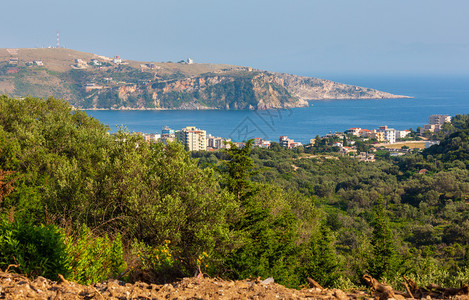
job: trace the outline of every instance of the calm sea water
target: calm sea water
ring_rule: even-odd
[[[413,99],[357,100],[345,100],[311,101],[309,108],[298,108],[283,110],[257,111],[228,111],[220,110],[198,111],[86,111],[91,115],[110,127],[112,131],[116,131],[119,126],[124,126],[130,131],[149,133],[160,133],[163,126],[168,126],[174,129],[180,129],[187,126],[196,126],[215,136],[227,137],[235,141],[240,141],[255,137],[259,137],[275,141],[282,135],[286,135],[290,138],[305,143],[317,135],[324,135],[330,132],[343,131],[351,127],[357,127],[371,129],[384,125],[400,130],[412,128],[414,129],[427,123],[428,116],[432,114],[447,114],[452,115],[469,113],[469,76],[449,77],[426,77],[395,76],[391,77],[330,77],[325,79],[382,90],[392,93],[414,97]]]

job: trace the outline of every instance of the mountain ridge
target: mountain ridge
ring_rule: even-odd
[[[190,60],[177,62],[142,62],[130,60],[124,60],[117,56],[113,58],[100,55],[61,48],[25,48],[21,49],[0,49],[0,92],[15,97],[33,96],[46,98],[52,96],[64,99],[79,109],[186,109],[190,110],[203,109],[276,109],[309,106],[308,101],[313,100],[352,99],[383,99],[410,98],[402,95],[395,95],[373,89],[339,83],[323,79],[259,70],[248,67],[220,64],[195,64]]]

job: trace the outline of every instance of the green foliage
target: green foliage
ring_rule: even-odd
[[[229,251],[232,238],[227,220],[237,206],[232,195],[221,190],[211,169],[201,170],[179,144],[146,144],[142,137],[121,131],[114,135],[109,135],[105,126],[80,111],[73,111],[68,104],[51,98],[46,100],[31,98],[17,100],[2,96],[0,100],[0,138],[5,141],[0,158],[0,168],[17,171],[21,178],[17,183],[17,191],[8,196],[0,205],[6,211],[15,208],[17,217],[40,223],[43,219],[60,220],[71,220],[75,230],[79,230],[83,223],[92,228],[97,228],[96,234],[123,232],[126,239],[136,238],[151,245],[158,245],[170,238],[174,246],[181,250],[188,263],[187,270],[198,268],[193,262],[202,251],[210,252],[217,249],[214,259],[223,257],[225,251]]]
[[[469,125],[462,129],[455,132],[450,135],[445,139],[441,141],[439,145],[435,145],[429,148],[424,151],[424,155],[427,156],[429,155],[436,156],[438,160],[442,160],[444,162],[448,162],[458,160],[465,163],[467,168],[469,165]]]
[[[314,235],[304,251],[303,262],[302,260],[303,277],[311,277],[323,286],[328,287],[332,286],[340,279],[339,267],[339,263],[335,249],[333,240],[332,233],[328,227],[324,225],[321,225]]]
[[[370,270],[375,251],[371,243],[375,217],[372,210],[379,201],[380,195],[385,195],[387,200],[385,230],[381,233],[392,232],[391,245],[386,246],[396,260],[401,261],[403,255],[411,246],[419,249],[429,246],[437,247],[432,254],[442,266],[454,268],[463,268],[463,253],[456,250],[449,260],[445,250],[457,243],[466,246],[469,212],[469,208],[465,203],[469,196],[469,173],[465,163],[458,160],[441,162],[438,156],[424,156],[420,154],[411,154],[396,158],[385,158],[374,163],[361,163],[354,159],[345,157],[336,158],[329,153],[325,155],[298,154],[293,151],[282,149],[260,149],[254,148],[248,153],[255,163],[251,170],[261,169],[261,172],[252,177],[252,182],[265,183],[279,186],[290,193],[299,193],[312,198],[304,201],[314,201],[319,211],[323,210],[327,211],[327,223],[336,239],[334,247],[338,257],[343,257],[343,274],[359,285],[361,276]],[[399,272],[413,270],[410,266],[404,265],[385,274],[387,280],[399,280]],[[308,242],[308,236],[317,229],[313,219],[309,219],[306,232],[301,231],[302,241]],[[220,160],[226,160],[225,154],[211,154],[211,164],[221,165],[213,161],[213,155]],[[420,169],[427,169],[427,174],[419,174]],[[457,275],[449,271],[447,279]],[[203,161],[203,152],[196,155]],[[417,255],[412,253],[406,260]],[[462,145],[457,140],[455,145]],[[287,203],[295,203],[291,199]],[[373,267],[379,268],[377,263]],[[448,142],[442,141],[443,145]]]
[[[76,237],[68,237],[66,242],[67,246],[66,248],[70,267],[70,274],[68,278],[79,283],[86,284],[97,283],[112,277],[117,277],[125,268],[125,263],[123,259],[123,251],[121,237],[119,233],[112,241],[107,235],[100,237],[93,236],[89,228],[83,225]]]
[[[239,279],[251,276],[273,277],[283,284],[290,286],[298,286],[301,281],[297,272],[299,261],[299,248],[296,244],[298,237],[298,221],[280,190],[266,185],[255,184],[249,179],[259,172],[254,169],[254,161],[248,156],[251,149],[252,140],[249,140],[244,148],[240,149],[233,145],[225,153],[228,157],[228,161],[224,162],[224,166],[218,169],[222,176],[224,185],[239,200],[240,206],[237,220],[232,224],[233,228],[241,237],[240,244],[235,246],[235,250],[226,259],[224,265],[230,277]]]
[[[18,221],[10,223],[5,219],[0,220],[0,268],[5,269],[11,264],[15,264],[20,265],[13,269],[30,277],[43,276],[52,279],[57,280],[60,273],[64,276],[68,276],[69,268],[66,249],[64,241],[65,239],[63,232],[53,225],[42,226],[34,226],[24,222]]]
[[[418,286],[427,286],[431,284],[435,284],[441,286],[458,288],[465,284],[469,281],[469,269],[466,267],[458,268],[460,267],[452,268],[445,264],[440,262],[437,258],[433,257],[417,255],[416,257],[412,258],[411,263],[414,269],[406,274],[406,277],[412,278]],[[399,277],[394,279],[389,283],[397,286],[401,280]]]
[[[137,255],[141,262],[142,266],[142,270],[148,270],[148,269],[164,273],[173,268],[176,263],[175,259],[172,255],[169,247],[170,241],[166,240],[162,246],[157,247],[153,247],[146,245],[142,242],[134,241],[132,246],[134,254]]]
[[[389,219],[383,205],[383,199],[380,198],[374,209],[373,232],[371,242],[373,249],[372,256],[369,262],[369,271],[372,276],[376,278],[380,278],[384,277],[391,278],[397,275],[399,264],[399,260],[394,241],[394,237],[389,226]]]
[[[244,201],[255,195],[258,191],[256,190],[255,186],[251,181],[251,177],[259,173],[255,168],[254,160],[248,156],[249,154],[254,140],[249,140],[243,148],[238,148],[234,143],[230,142],[230,148],[222,151],[228,156],[228,161],[224,161],[224,166],[218,169],[223,179],[223,185],[241,201]]]
[[[283,149],[273,142],[273,149],[251,149],[250,141],[245,149],[233,148],[224,152],[188,154],[180,144],[146,143],[141,136],[122,130],[110,135],[107,128],[96,120],[56,99],[13,99],[0,95],[0,170],[14,176],[14,190],[9,186],[0,203],[0,213],[4,219],[9,213],[38,236],[46,236],[57,229],[52,226],[40,226],[41,223],[70,224],[71,236],[67,245],[74,272],[70,277],[82,282],[95,282],[114,275],[122,268],[122,247],[118,232],[124,240],[136,240],[134,250],[140,253],[142,268],[162,274],[192,275],[200,268],[209,275],[243,279],[250,276],[274,277],[276,281],[294,287],[301,286],[308,275],[326,286],[354,286],[365,271],[396,283],[401,272],[412,275],[428,271],[429,277],[451,285],[467,275],[467,253],[469,220],[469,171],[467,167],[466,126],[461,122],[441,144],[420,154],[410,154],[396,158],[384,157],[375,163],[365,163],[331,153],[334,138],[317,139],[315,147],[294,151]],[[1,254],[16,251],[32,253],[33,245],[24,250],[13,233],[20,231],[8,222],[4,224]],[[33,258],[30,269],[19,271],[37,275],[49,267],[50,259]],[[234,85],[252,83],[252,77],[247,76]],[[432,263],[405,263],[399,268],[399,262],[418,262],[420,257]],[[380,195],[386,195],[386,208],[381,204]],[[65,271],[70,270],[67,261],[56,260],[64,265]],[[133,98],[137,102],[150,100],[148,94],[146,99]],[[166,250],[171,256],[159,255]],[[10,262],[5,259],[2,266]]]
[[[278,278],[278,281],[288,286],[298,286],[300,282],[297,272],[299,260],[299,249],[295,242],[297,239],[297,232],[296,230],[298,221],[287,204],[281,202],[280,190],[269,190],[268,187],[262,187],[260,193],[255,197],[242,206],[242,214],[239,220],[234,224],[234,228],[240,233],[242,237],[241,244],[236,249],[226,260],[225,266],[229,271],[228,275],[233,278],[239,279],[254,276],[260,276],[264,278],[271,277]],[[269,199],[277,199],[277,203],[267,200]]]
[[[160,283],[165,283],[173,281],[187,273],[189,271],[184,269],[185,264],[184,263],[181,256],[181,251],[173,251],[171,247],[171,241],[167,240],[160,246],[150,246],[142,242],[135,240],[132,244],[132,254],[136,256],[138,260],[138,268],[141,270],[152,273],[155,282]],[[206,252],[202,253],[194,264],[203,267],[206,265],[201,266],[201,255],[205,258]]]

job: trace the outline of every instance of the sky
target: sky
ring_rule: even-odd
[[[167,0],[112,0],[23,0],[5,1],[2,5],[2,25],[0,29],[0,48],[36,48],[56,45],[56,31],[60,32],[60,44],[66,48],[108,56],[120,55],[124,59],[143,61],[177,61],[189,58],[202,63],[220,63],[247,66],[266,70],[304,75],[365,75],[420,74],[469,74],[469,0],[268,0]]]

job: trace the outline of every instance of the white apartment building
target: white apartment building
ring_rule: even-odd
[[[377,132],[382,132],[384,136],[384,140],[388,141],[391,144],[396,142],[396,130],[392,128],[388,128],[387,126],[380,126]]]
[[[181,130],[176,132],[175,135],[177,141],[182,143],[186,146],[189,151],[195,151],[206,150],[207,146],[206,131],[197,128],[193,126],[189,126]]]

